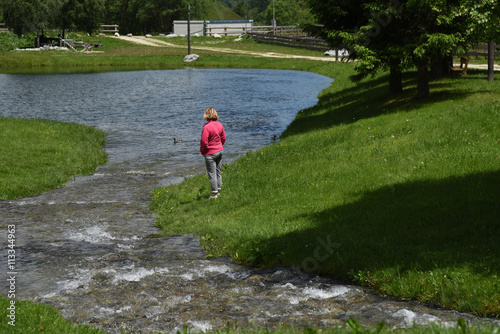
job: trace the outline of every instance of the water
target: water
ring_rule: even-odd
[[[0,115],[9,117],[40,118],[80,123],[97,127],[109,133],[106,149],[111,163],[122,163],[133,164],[139,160],[147,159],[160,164],[158,170],[170,170],[179,166],[186,167],[200,161],[199,148],[199,138],[204,121],[202,117],[204,108],[211,106],[216,109],[226,129],[227,141],[225,148],[226,156],[229,160],[250,150],[269,143],[269,138],[282,132],[300,110],[315,104],[317,93],[330,84],[330,78],[306,72],[262,70],[195,70],[146,71],[79,74],[0,75]],[[183,145],[171,146],[174,137],[183,140]]]
[[[317,93],[331,83],[330,79],[306,72],[255,70],[172,70],[86,74],[28,75],[0,75],[0,116],[38,118],[82,123],[104,129],[108,134],[107,150],[109,161],[92,175],[78,177],[66,186],[34,197],[0,202],[0,220],[16,226],[16,298],[40,301],[57,307],[64,316],[74,321],[102,327],[111,332],[174,332],[185,325],[202,330],[224,328],[227,323],[271,327],[281,324],[324,327],[342,325],[351,316],[363,324],[372,325],[384,320],[389,327],[401,327],[438,321],[453,325],[461,317],[473,322],[480,320],[469,315],[376,296],[371,291],[354,286],[340,284],[327,278],[286,268],[259,270],[237,265],[225,258],[207,259],[195,237],[175,235],[159,237],[153,215],[147,209],[151,188],[180,181],[186,176],[203,171],[203,160],[198,152],[199,138],[203,123],[202,112],[208,105],[216,108],[226,129],[228,139],[224,158],[227,163],[248,151],[270,143],[270,137],[283,131],[299,110],[315,104]],[[2,230],[3,251],[2,264],[6,264],[7,230]],[[183,140],[183,144],[173,144],[173,136]],[[2,269],[2,283],[7,270]],[[2,292],[8,289],[4,282]]]

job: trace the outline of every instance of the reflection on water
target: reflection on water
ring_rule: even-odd
[[[237,265],[226,259],[207,259],[196,238],[189,236],[158,237],[153,215],[147,209],[151,189],[157,185],[180,181],[187,175],[203,171],[197,144],[203,123],[201,116],[205,106],[212,105],[219,111],[228,135],[227,154],[230,160],[252,149],[267,144],[271,135],[281,133],[299,110],[315,103],[317,93],[331,82],[328,78],[302,72],[245,70],[182,70],[115,73],[52,75],[0,75],[0,111],[2,116],[43,118],[82,123],[98,127],[109,133],[106,149],[110,163],[98,168],[94,175],[78,177],[66,186],[34,197],[0,202],[0,220],[16,225],[17,269],[17,298],[36,300],[53,305],[71,320],[102,327],[111,332],[174,332],[185,325],[202,330],[222,328],[229,323],[269,327],[284,324],[324,327],[344,324],[348,318],[354,317],[364,324],[375,324],[384,320],[389,327],[402,327],[416,323],[424,324],[435,321],[455,323],[458,318],[479,321],[472,316],[379,297],[359,287],[345,285],[311,274],[284,268],[260,271]],[[184,139],[182,144],[173,144],[172,137]],[[6,240],[6,231],[2,231],[2,240]]]

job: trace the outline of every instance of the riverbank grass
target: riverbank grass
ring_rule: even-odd
[[[85,325],[75,324],[63,317],[59,311],[52,307],[47,305],[26,301],[16,301],[12,304],[10,299],[4,296],[0,296],[0,307],[5,312],[2,321],[0,321],[0,333],[22,334],[35,333],[51,333],[96,334],[105,334],[108,332]]]
[[[336,81],[322,93],[316,106],[299,112],[296,119],[282,135],[279,142],[247,154],[224,168],[222,195],[216,200],[207,200],[210,192],[206,175],[195,176],[180,184],[153,189],[151,207],[157,214],[157,221],[166,233],[194,233],[199,235],[209,255],[228,255],[238,262],[263,266],[286,266],[319,273],[372,288],[384,295],[434,304],[480,315],[494,317],[500,315],[500,291],[499,284],[500,250],[499,207],[500,189],[500,103],[498,96],[499,82],[489,83],[484,79],[484,73],[471,70],[466,78],[444,78],[431,83],[432,98],[424,100],[414,99],[416,86],[412,75],[405,78],[407,90],[399,97],[387,95],[387,77],[374,78],[354,85],[347,78],[351,70],[349,63],[331,66],[329,75]]]
[[[470,70],[467,78],[438,80],[432,83],[432,99],[423,101],[413,100],[415,84],[407,77],[408,90],[401,97],[393,98],[386,95],[386,78],[371,79],[355,86],[347,78],[353,73],[351,65],[284,59],[271,59],[202,51],[201,60],[189,66],[204,68],[264,68],[306,70],[336,78],[335,83],[321,94],[318,106],[299,112],[296,120],[276,144],[248,154],[224,169],[224,187],[221,198],[208,202],[209,187],[205,175],[196,176],[179,185],[155,189],[151,206],[159,215],[158,222],[166,231],[193,232],[199,234],[209,256],[229,255],[239,262],[265,266],[279,265],[294,266],[302,270],[313,270],[377,289],[381,293],[408,299],[420,300],[492,316],[498,315],[498,261],[499,256],[498,201],[499,190],[498,135],[492,128],[498,128],[498,82],[486,84],[485,74]],[[55,52],[30,53],[22,52],[0,52],[0,72],[42,72],[172,68],[183,67],[184,49],[146,47],[107,37],[93,38],[86,42],[105,44],[102,54]],[[498,325],[435,329],[437,325],[426,328],[414,328],[397,331],[403,333],[498,333]],[[40,312],[28,307],[15,325],[20,333],[40,332]],[[44,316],[43,331],[55,333],[76,331],[59,329],[57,320]],[[274,47],[248,43],[248,50],[275,51]],[[39,150],[35,148],[22,158],[30,162]],[[9,301],[0,295],[0,306],[5,310]],[[358,329],[357,333],[372,333],[378,329]],[[22,322],[33,323],[35,327],[21,327]],[[19,310],[31,303],[19,301]],[[10,327],[0,327],[0,331],[12,332]],[[18,125],[15,120],[10,127],[16,129]],[[5,147],[12,145],[2,139]],[[29,167],[23,174],[31,174]],[[37,304],[42,309],[51,307]],[[351,327],[344,332],[355,332]]]
[[[6,316],[0,323],[0,332],[13,334],[42,333],[49,333],[58,334],[62,333],[83,334],[106,334],[108,331],[86,325],[73,323],[62,316],[60,312],[51,306],[31,301],[16,301],[12,307],[11,300],[4,296],[0,295],[0,306],[2,310],[7,310]],[[187,325],[181,330],[177,331],[178,334],[199,333],[232,334],[267,334],[271,333],[280,334],[349,334],[353,333],[362,334],[382,333],[419,334],[461,334],[465,333],[478,334],[487,334],[498,333],[498,327],[492,324],[471,326],[462,320],[453,326],[447,326],[436,324],[424,327],[418,326],[402,329],[389,329],[382,322],[376,327],[362,326],[359,322],[352,318],[347,321],[345,326],[326,329],[316,329],[312,328],[303,330],[286,327],[276,329],[272,331],[268,329],[248,328],[242,329],[229,326],[225,329],[202,332],[191,328]],[[16,309],[11,312],[8,307]]]
[[[106,163],[106,154],[102,149],[105,142],[105,133],[97,129],[77,124],[40,120],[0,118],[0,157],[0,199],[11,199],[39,194],[47,190],[62,186],[74,175],[88,174],[93,172],[97,166]]]

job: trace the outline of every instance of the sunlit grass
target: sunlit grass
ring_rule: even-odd
[[[105,140],[105,135],[102,131],[77,124],[63,123],[41,120],[24,120],[4,118],[0,118],[0,168],[0,199],[9,199],[39,194],[46,190],[64,185],[73,175],[86,174],[93,172],[98,164],[106,163],[106,155],[102,150]]]
[[[13,72],[24,72],[37,73],[41,72],[94,71],[157,69],[166,69],[181,68],[187,65],[182,61],[187,53],[187,38],[155,38],[176,44],[182,47],[151,47],[112,37],[93,36],[89,37],[82,34],[75,34],[72,38],[90,43],[102,44],[104,47],[93,49],[101,53],[83,53],[71,51],[42,51],[38,52],[18,51],[8,51],[0,52],[0,72],[8,73]],[[318,66],[317,62],[309,61],[310,65],[306,66],[287,64],[297,60],[285,60],[277,58],[268,58],[237,53],[223,53],[216,51],[192,50],[200,55],[200,61],[189,63],[189,67],[208,68],[270,68],[277,69],[294,67],[301,70],[309,70],[308,66]],[[240,42],[234,42],[235,36],[218,39],[206,37],[192,38],[193,47],[202,46],[237,49],[245,51],[290,53],[296,55],[323,56],[322,52],[267,45],[244,39]],[[3,48],[0,40],[0,51],[6,49],[8,45]]]
[[[52,307],[43,304],[26,301],[19,301],[9,299],[0,294],[0,306],[2,310],[2,321],[0,321],[0,333],[20,334],[35,333],[55,333],[94,334],[104,334],[108,332],[101,330],[84,325],[75,324],[63,318],[59,311]],[[15,304],[10,304],[12,300]]]
[[[199,234],[210,255],[229,255],[239,262],[267,266],[288,266],[309,270],[374,288],[383,294],[430,303],[482,315],[498,316],[500,309],[499,269],[500,239],[498,204],[500,196],[500,104],[497,93],[499,82],[489,83],[484,79],[484,73],[476,72],[463,79],[441,79],[430,84],[433,95],[429,100],[416,100],[412,77],[406,77],[406,92],[397,98],[387,95],[386,78],[371,79],[355,85],[346,80],[350,67],[346,64],[330,68],[335,83],[322,93],[317,106],[299,112],[296,119],[283,134],[280,142],[247,154],[224,169],[222,196],[215,201],[206,200],[209,194],[206,175],[196,176],[179,185],[154,190],[151,207],[159,214],[157,222],[167,232]]]
[[[215,201],[208,201],[209,185],[205,175],[196,176],[179,185],[154,190],[152,206],[160,215],[158,221],[165,231],[198,233],[210,256],[228,254],[239,262],[265,266],[285,265],[318,272],[375,288],[382,294],[433,303],[474,313],[498,316],[499,305],[498,268],[499,258],[498,209],[499,187],[498,82],[487,84],[484,72],[469,71],[468,77],[460,79],[442,79],[431,84],[431,100],[414,100],[414,84],[411,77],[406,78],[406,93],[395,98],[387,96],[386,78],[368,80],[356,86],[347,79],[352,72],[351,65],[298,60],[272,59],[212,52],[202,53],[200,61],[189,65],[194,67],[291,69],[312,71],[337,79],[332,86],[321,93],[317,106],[298,112],[297,118],[276,144],[248,154],[224,169],[223,195]],[[0,71],[31,72],[86,71],[183,67],[184,49],[146,47],[107,37],[92,37],[88,42],[104,44],[103,54],[0,52]],[[16,327],[20,333],[43,331],[56,333],[77,331],[72,329],[62,330],[52,316],[38,315],[47,307],[37,304],[41,311],[26,307],[20,318],[29,325]],[[498,326],[477,326],[466,328],[462,324],[452,328],[434,326],[397,331],[403,333],[498,333]],[[239,46],[251,50],[282,52],[281,48],[246,41]],[[104,135],[97,134],[91,156],[97,155],[94,164],[103,162],[99,151]],[[392,332],[383,328],[359,328],[352,322],[358,333]],[[308,330],[304,333],[327,332],[353,333],[353,327],[323,331]],[[84,171],[72,162],[68,175]],[[12,174],[16,167],[12,165],[2,170]],[[226,40],[220,44],[227,48],[232,41]],[[60,148],[50,146],[47,151],[57,152]],[[57,173],[53,180],[68,178]],[[40,153],[37,148],[31,148],[34,157]],[[10,130],[19,125],[12,120]],[[20,183],[29,185],[32,181],[25,179]],[[41,133],[40,142],[48,135]],[[25,169],[23,177],[32,172]]]

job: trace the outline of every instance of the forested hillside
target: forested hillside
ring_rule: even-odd
[[[221,0],[227,7],[245,19],[252,19],[258,25],[271,25],[273,17],[273,0]],[[313,23],[314,20],[310,12],[305,0],[274,0],[274,12],[277,25],[298,25],[306,23]]]
[[[150,33],[167,33],[172,31],[173,21],[187,19],[187,2],[175,0],[85,0],[28,0],[20,1],[0,0],[0,22],[5,22],[6,26],[14,30],[16,34],[20,35],[30,32],[37,32],[51,30],[60,30],[64,31],[77,30],[92,33],[96,32],[101,24],[118,24],[121,33],[145,34]],[[303,0],[189,0],[190,6],[191,20],[224,20],[247,19],[253,20],[255,25],[271,25],[273,17],[273,4],[277,25],[296,25],[312,21],[310,12]]]

